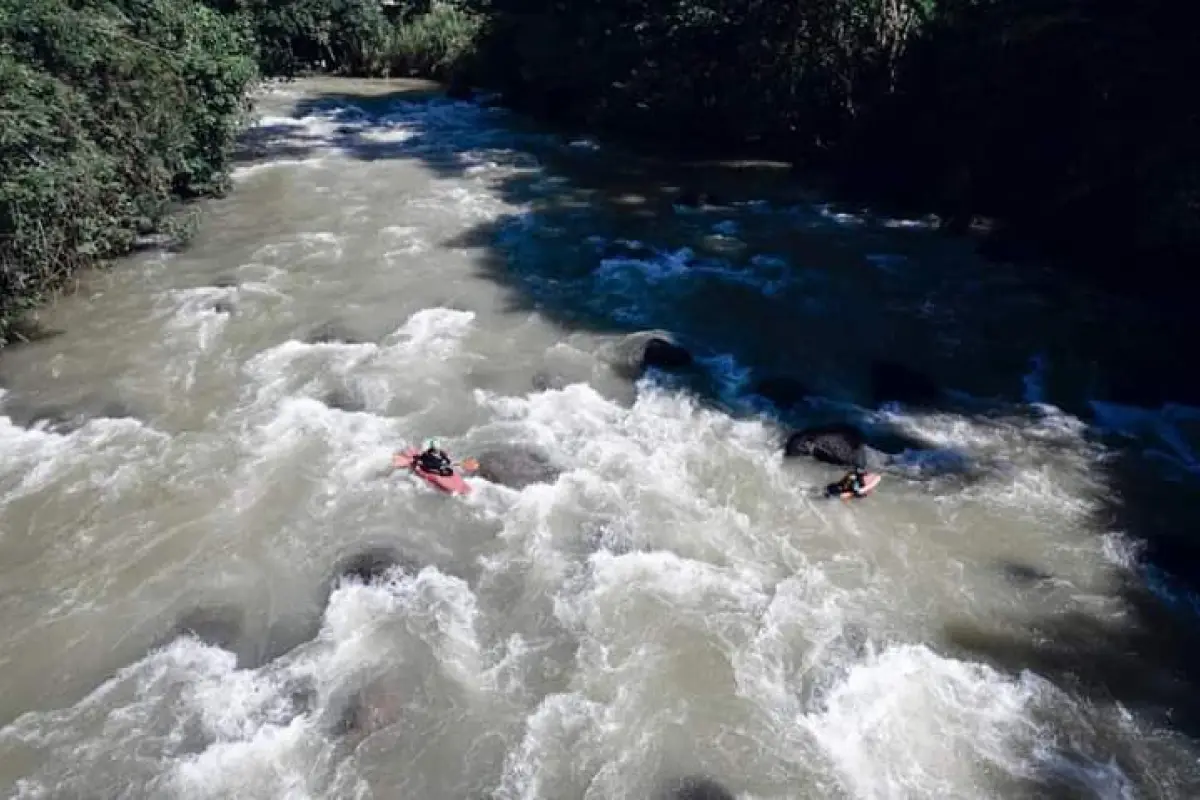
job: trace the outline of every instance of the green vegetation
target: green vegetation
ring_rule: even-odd
[[[421,76],[501,91],[509,104],[548,121],[633,137],[678,151],[751,152],[796,160],[866,198],[935,209],[956,228],[977,214],[997,217],[1022,239],[1047,246],[1092,276],[1128,280],[1129,265],[1153,262],[1160,270],[1200,258],[1200,96],[1185,81],[1200,71],[1200,49],[1190,46],[1190,29],[1163,0],[1129,3],[1042,0],[508,0],[0,0],[0,319],[6,320],[92,262],[129,251],[138,235],[169,227],[178,201],[223,190],[227,160],[256,74],[287,76],[311,70],[370,76]],[[9,329],[0,321],[1,345]]]
[[[1200,49],[1176,8],[1158,0],[1141,3],[1087,2],[1080,0],[808,0],[790,3],[749,0],[478,0],[475,9],[487,19],[477,40],[478,75],[522,109],[563,122],[635,135],[672,148],[724,152],[741,149],[791,159],[833,178],[836,187],[871,201],[895,202],[938,211],[952,228],[965,228],[975,214],[1000,219],[1014,240],[1035,243],[1091,277],[1127,287],[1142,265],[1183,268],[1200,258],[1200,96],[1187,82],[1200,71]]]
[[[224,169],[246,105],[245,95],[256,74],[251,37],[235,21],[199,4],[182,0],[73,0],[0,0],[0,345],[9,338],[12,317],[65,283],[80,267],[130,251],[138,235],[161,231],[171,221],[170,210],[180,200],[221,191],[225,181]]]

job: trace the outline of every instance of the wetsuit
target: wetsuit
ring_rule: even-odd
[[[865,487],[865,473],[861,467],[856,466],[853,471],[846,475],[842,480],[830,485],[828,490],[830,495],[838,495],[850,493],[856,496],[862,496],[862,491]]]
[[[449,476],[453,474],[452,462],[448,455],[440,449],[430,448],[420,454],[417,458],[417,464],[424,471],[442,476]]]

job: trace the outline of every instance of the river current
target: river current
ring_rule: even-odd
[[[1166,703],[1179,676],[1155,663],[1104,672],[1149,625],[1129,587],[1148,585],[1133,535],[1108,510],[1112,426],[1184,479],[1194,478],[1196,416],[1183,406],[1145,413],[1108,405],[1083,418],[1085,381],[1071,371],[1090,307],[1058,302],[1049,277],[979,260],[969,246],[916,221],[836,209],[792,187],[791,177],[765,164],[690,168],[613,154],[590,140],[540,132],[499,109],[390,84],[317,80],[266,91],[230,196],[205,204],[197,238],[184,252],[147,252],[93,276],[40,316],[53,336],[3,353],[0,376],[0,786],[15,798],[777,799],[1198,798],[1200,753]],[[908,438],[874,497],[849,504],[820,497],[839,469],[782,455],[787,426],[838,418]],[[523,447],[540,453],[542,479],[510,485],[475,476],[471,495],[453,499],[387,467],[392,452],[433,435],[456,457]],[[691,373],[621,370],[623,336],[669,329],[697,358]],[[937,403],[873,402],[868,364],[882,360],[922,370],[947,389]],[[819,397],[784,418],[754,393],[764,375],[802,380]],[[1077,634],[1097,647],[1046,658],[1046,647]],[[702,183],[707,202],[680,201]],[[339,578],[348,563],[371,575]]]

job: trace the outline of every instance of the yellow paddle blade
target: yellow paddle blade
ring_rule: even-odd
[[[465,471],[471,472],[476,471],[479,467],[478,461],[474,458],[467,458],[460,463],[460,467]]]

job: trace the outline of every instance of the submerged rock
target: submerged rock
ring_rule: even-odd
[[[390,571],[396,568],[416,572],[416,565],[410,560],[406,558],[395,548],[385,545],[376,545],[367,547],[340,560],[335,568],[329,584],[331,588],[338,583],[347,580],[367,584],[380,580]]]
[[[331,321],[319,325],[310,330],[304,337],[303,341],[308,344],[329,344],[333,343],[350,344],[361,344],[365,342],[362,337],[341,323]]]
[[[245,611],[234,605],[220,605],[195,608],[182,615],[168,637],[172,639],[182,636],[191,636],[208,645],[230,651],[236,651],[238,643],[242,637],[245,624]]]
[[[687,776],[668,783],[658,795],[656,800],[734,800],[734,794],[713,779],[702,776]]]
[[[207,645],[234,653],[238,669],[253,669],[276,660],[317,635],[321,623],[316,608],[291,608],[283,616],[273,619],[262,609],[257,610],[229,603],[214,603],[195,607],[180,616],[174,625],[154,642],[152,649],[163,647],[182,636],[192,636]]]
[[[40,427],[57,434],[68,435],[78,430],[94,419],[133,419],[138,417],[123,401],[96,395],[89,395],[70,403],[55,403],[43,405],[18,398],[6,398],[0,404],[0,412],[10,417],[15,425],[26,428]]]
[[[342,388],[335,388],[324,395],[322,399],[323,404],[330,408],[352,413],[366,411],[366,403],[355,392]]]
[[[532,448],[520,446],[487,449],[476,457],[479,463],[478,475],[489,481],[515,489],[521,489],[531,484],[553,482],[563,470],[553,463],[548,456]]]
[[[1053,579],[1053,575],[1039,568],[1023,563],[1011,561],[1000,562],[999,568],[1002,574],[1012,583],[1023,587],[1027,587],[1047,582]]]
[[[532,376],[531,385],[538,391],[543,391],[560,390],[566,387],[570,382],[566,377],[549,370],[540,370]]]

